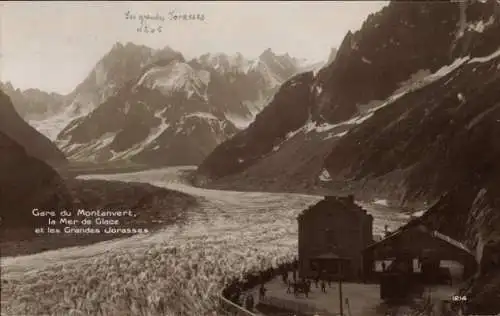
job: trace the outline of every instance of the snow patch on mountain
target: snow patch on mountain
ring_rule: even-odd
[[[326,182],[331,181],[331,177],[329,173],[326,169],[323,169],[321,173],[318,178],[319,178],[320,181]]]
[[[130,103],[128,102],[126,102],[123,111],[124,114],[128,114],[130,110]]]
[[[253,115],[246,117],[239,115],[228,113],[226,113],[225,116],[226,119],[235,125],[238,129],[242,130],[246,128],[254,121],[255,115]]]
[[[358,105],[358,108],[364,109],[361,114],[341,124],[360,124],[372,116],[376,111],[389,105],[408,93],[421,88],[446,76],[466,63],[471,58],[467,56],[468,57],[457,58],[452,64],[443,66],[434,73],[428,74],[428,71],[422,70],[412,74],[408,80],[400,84],[400,87],[390,96],[384,101],[375,100],[365,105]]]
[[[108,132],[104,134],[99,138],[88,143],[82,144],[70,144],[66,141],[59,142],[61,149],[65,152],[68,157],[76,160],[95,161],[97,154],[101,149],[105,148],[111,144],[114,140],[117,134],[117,133]],[[65,142],[64,146],[60,143]]]
[[[496,58],[500,57],[500,48],[493,53],[487,56],[481,57],[476,57],[469,60],[468,63],[485,63],[490,61]]]
[[[364,57],[362,57],[362,61],[367,64],[371,64],[372,62]]]
[[[344,132],[337,133],[333,133],[333,132],[328,134],[328,135],[325,139],[335,138],[339,138],[344,136],[349,132],[347,131],[342,131]]]
[[[32,126],[38,131],[47,137],[52,141],[56,140],[58,135],[68,124],[70,122],[79,117],[72,112],[70,108],[59,112],[50,117],[43,120],[28,120],[28,123]]]
[[[304,129],[304,127],[300,128],[294,131],[292,131],[286,134],[285,139],[287,140],[291,139],[296,135],[303,131]]]
[[[465,102],[465,98],[463,94],[462,93],[458,93],[457,95],[457,99],[461,102],[463,103]]]
[[[107,78],[107,73],[106,68],[102,60],[96,65],[96,66],[94,70],[95,82],[97,86],[103,86],[106,84]]]
[[[165,95],[170,95],[174,92],[186,92],[189,98],[194,94],[197,94],[207,100],[206,91],[207,86],[210,81],[210,72],[203,70],[195,70],[186,63],[178,61],[173,61],[166,66],[157,66],[150,69],[141,77],[136,86],[144,86],[151,89],[157,89]]]
[[[388,200],[384,199],[375,199],[373,202],[373,204],[385,206],[388,206],[389,205]]]
[[[433,74],[431,75],[427,78],[429,80],[423,80],[426,81],[434,81],[443,77],[447,75],[457,69],[470,59],[470,58],[471,57],[467,56],[466,57],[462,57],[458,58],[452,63],[450,65],[446,65],[442,67]]]
[[[251,64],[250,60],[245,59],[241,53],[237,53],[234,55],[228,55],[221,53],[217,53],[213,54],[205,54],[197,58],[196,60],[201,63],[209,66],[218,72],[221,73],[231,72],[248,73]]]
[[[39,132],[44,135],[52,141],[55,141],[59,133],[68,123],[72,119],[64,117],[60,115],[56,115],[49,118],[42,120],[28,120],[28,123],[33,127]]]
[[[300,72],[307,72],[312,71],[314,74],[315,77],[319,71],[324,67],[326,66],[327,62],[325,61],[320,61],[312,62],[306,59],[299,61],[297,65],[300,70]]]
[[[412,219],[413,218],[417,218],[422,217],[425,213],[426,211],[424,210],[420,210],[422,211],[418,211],[411,214]]]
[[[494,16],[492,16],[488,19],[489,20],[485,22],[482,20],[478,21],[475,23],[470,23],[467,28],[469,29],[467,30],[474,31],[480,33],[482,33],[484,30],[495,22]]]
[[[218,118],[211,113],[205,112],[194,112],[196,113],[192,113],[184,117],[188,118],[193,117],[197,117],[212,120],[218,120]]]
[[[55,113],[51,116],[42,120],[28,120],[28,123],[51,140],[55,141],[60,132],[71,122],[77,119],[88,115],[104,101],[115,93],[117,89],[115,84],[104,84],[96,94],[85,92],[78,93],[68,105],[60,111]],[[96,78],[96,80],[105,80],[105,71],[101,65],[94,70]]]
[[[276,87],[280,86],[283,82],[282,78],[281,80],[274,72],[273,73],[267,64],[259,60],[257,60],[250,66],[250,70],[252,70],[257,71],[261,73],[265,81],[269,87]]]
[[[321,134],[322,139],[340,138],[346,135],[352,126],[361,124],[373,116],[376,111],[393,103],[408,93],[427,85],[449,74],[463,65],[469,60],[469,57],[457,58],[453,63],[442,67],[434,73],[425,70],[421,70],[416,73],[411,75],[407,81],[401,83],[399,88],[392,93],[386,100],[373,100],[367,104],[358,106],[359,114],[345,121],[334,124],[323,122],[318,122],[314,121],[310,118],[303,126],[286,134],[284,141],[273,147],[273,152],[278,151],[283,145],[287,141],[301,133],[304,134],[314,133]],[[317,85],[313,87],[317,94],[321,92],[321,87]]]
[[[250,101],[251,100],[246,100],[242,101],[243,105],[247,107],[247,108],[254,117],[268,104],[271,102],[274,97],[274,95],[265,96],[262,92],[263,91],[259,91],[259,94],[257,99]]]

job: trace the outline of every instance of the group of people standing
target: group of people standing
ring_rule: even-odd
[[[272,267],[264,271],[257,273],[253,273],[245,276],[244,280],[238,279],[233,279],[223,291],[222,293],[224,297],[236,304],[244,307],[249,310],[253,310],[256,302],[254,296],[250,291],[258,287],[258,294],[260,299],[265,298],[267,290],[265,284],[280,274],[282,275],[286,272],[287,275],[289,271],[294,271],[296,276],[296,268],[298,265],[298,261],[294,260],[293,262],[281,264],[276,268]]]
[[[297,276],[297,269],[293,269],[292,274],[293,281],[288,279],[289,275],[288,271],[282,273],[282,279],[285,285],[287,285],[286,293],[293,293],[296,297],[299,293],[303,293],[307,298],[311,291],[313,280],[314,279],[302,278],[299,282]],[[321,288],[321,293],[327,293],[327,283],[329,288],[331,286],[331,281],[332,281],[330,277],[323,277],[319,272],[314,281],[316,288]]]

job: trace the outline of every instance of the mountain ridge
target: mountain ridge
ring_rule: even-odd
[[[205,54],[195,59],[187,60],[179,53],[165,49],[160,57],[155,55],[133,76],[102,103],[88,113],[75,119],[59,133],[56,142],[70,159],[104,161],[120,159],[132,159],[136,162],[156,165],[163,164],[171,164],[178,165],[182,161],[197,164],[216,146],[236,133],[238,129],[246,126],[261,109],[286,77],[300,71],[297,61],[288,55],[276,55],[270,49],[263,52],[258,60],[253,61],[247,60],[240,54],[233,56],[222,54]],[[117,43],[108,55],[112,55],[113,50],[120,51],[124,49],[123,45]],[[107,123],[110,116],[115,119],[123,116],[113,124]],[[135,50],[141,51],[146,48],[133,46]],[[130,112],[131,107],[139,109]],[[136,116],[127,118],[130,114]],[[168,157],[170,152],[174,157]],[[153,98],[160,100],[161,104]]]

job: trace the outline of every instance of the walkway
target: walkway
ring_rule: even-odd
[[[277,277],[266,284],[267,293],[265,301],[274,305],[281,305],[281,307],[296,307],[303,311],[311,313],[317,311],[322,315],[334,315],[338,313],[340,309],[339,296],[339,288],[338,283],[332,283],[330,288],[327,284],[326,293],[322,293],[320,288],[316,288],[314,282],[311,287],[311,292],[307,298],[302,294],[296,296],[292,293],[286,293],[287,287],[283,282],[281,277]],[[385,310],[379,297],[379,284],[373,284],[343,283],[342,288],[344,304],[344,314],[348,316],[385,316]],[[255,290],[255,296],[258,302],[258,294]],[[349,302],[348,306],[344,303],[347,298]]]
[[[267,290],[264,302],[279,307],[305,312],[305,314],[313,315],[313,312],[318,312],[319,316],[334,315],[338,315],[340,310],[339,293],[339,287],[338,283],[332,283],[330,288],[327,284],[326,293],[322,293],[320,288],[316,288],[314,282],[311,287],[311,292],[307,298],[302,294],[296,296],[292,293],[287,293],[287,287],[283,282],[281,277],[276,277],[265,285]],[[347,283],[342,283],[342,291],[344,303],[344,316],[374,316],[399,315],[410,312],[411,308],[408,306],[388,307],[380,298],[380,289],[379,284]],[[449,300],[458,287],[457,284],[452,287],[448,286],[435,286],[425,291],[431,293],[432,301],[435,303],[441,300]],[[259,302],[258,295],[258,289],[251,290],[257,303]],[[345,302],[347,297],[349,304]],[[290,280],[292,276],[290,273]]]

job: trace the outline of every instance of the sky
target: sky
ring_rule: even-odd
[[[18,89],[36,88],[49,92],[70,93],[91,71],[95,65],[111,48],[116,42],[126,43],[131,42],[157,49],[168,46],[182,53],[188,59],[207,53],[220,52],[230,54],[241,52],[246,58],[255,58],[268,48],[279,54],[288,52],[291,56],[316,61],[326,60],[332,47],[338,47],[347,32],[358,30],[367,16],[387,5],[388,1],[325,1],[289,2],[285,1],[245,2],[232,1],[180,2],[149,2],[145,1],[115,2],[44,2],[14,2],[0,1],[0,81],[9,81]],[[146,24],[157,29],[161,26],[161,32],[150,33],[138,32],[140,15],[147,15],[164,18],[164,20],[147,20]],[[173,20],[171,16],[187,13],[203,19],[187,20]],[[136,16],[136,20],[126,19],[126,12]]]

